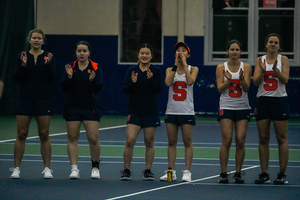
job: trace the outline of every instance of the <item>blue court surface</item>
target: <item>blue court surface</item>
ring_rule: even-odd
[[[245,184],[236,184],[232,181],[233,173],[229,184],[218,184],[220,169],[218,155],[221,142],[220,128],[218,123],[210,122],[198,122],[194,129],[193,139],[194,143],[194,158],[192,168],[192,182],[181,182],[182,170],[184,170],[184,152],[181,134],[179,132],[178,155],[176,163],[177,181],[171,182],[159,182],[159,177],[163,175],[168,166],[167,161],[167,140],[165,124],[158,128],[155,141],[156,149],[156,154],[152,169],[155,176],[155,181],[144,181],[141,176],[145,166],[143,136],[142,131],[135,146],[134,157],[131,167],[132,175],[132,181],[120,181],[120,172],[123,168],[123,160],[122,155],[125,142],[125,126],[109,127],[100,129],[101,154],[100,170],[102,179],[90,179],[91,165],[89,153],[89,148],[84,131],[81,132],[79,143],[79,158],[80,180],[69,180],[70,166],[66,148],[67,138],[66,133],[51,134],[52,154],[51,168],[55,179],[46,180],[41,173],[43,169],[43,164],[39,149],[39,140],[36,136],[27,138],[26,151],[21,164],[21,179],[10,179],[10,173],[9,168],[13,167],[13,149],[14,139],[0,141],[0,199],[91,199],[174,199],[225,199],[245,199],[300,200],[300,139],[299,134],[300,126],[296,124],[289,125],[289,137],[290,159],[287,171],[289,184],[280,186],[272,184],[279,170],[278,164],[277,147],[274,131],[271,137],[269,175],[270,173],[271,184],[257,185],[253,183],[261,171],[258,156],[258,137],[255,123],[250,123],[246,140],[246,156],[243,167]],[[228,166],[228,172],[234,172],[235,168],[234,155],[234,140],[231,149],[230,160]]]

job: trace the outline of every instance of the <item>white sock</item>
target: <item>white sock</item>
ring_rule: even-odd
[[[72,171],[74,169],[78,169],[77,166],[77,164],[74,164],[72,165],[71,166]]]

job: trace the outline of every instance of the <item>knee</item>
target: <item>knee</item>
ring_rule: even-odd
[[[154,141],[145,141],[145,144],[146,148],[153,148],[154,146]]]
[[[282,137],[277,137],[277,141],[278,145],[281,145],[287,142],[287,137],[285,136],[280,136]]]
[[[186,139],[184,139],[183,142],[185,147],[189,147],[192,146],[192,139],[190,138]]]
[[[177,142],[177,140],[169,139],[168,144],[169,147],[173,147],[176,146]]]
[[[236,142],[236,148],[239,149],[244,149],[245,147],[245,142],[246,141],[242,140],[237,139]]]
[[[99,142],[98,138],[94,137],[96,138],[93,138],[89,139],[89,144],[92,146],[96,146]]]
[[[125,146],[128,148],[133,148],[135,144],[135,141],[131,139],[127,139],[126,142]]]
[[[269,140],[270,138],[266,136],[262,136],[260,137],[259,138],[259,144],[262,145],[268,145],[269,144]]]
[[[79,138],[77,136],[69,135],[68,136],[68,141],[69,143],[73,143],[77,142]]]
[[[225,138],[227,139],[223,139],[222,144],[222,146],[226,148],[227,149],[229,149],[231,147],[232,139],[230,138]]]
[[[45,142],[49,140],[49,132],[46,130],[42,130],[44,131],[40,131],[39,134],[39,135],[41,142]]]
[[[28,135],[28,132],[23,130],[18,130],[17,140],[21,141],[25,141]]]

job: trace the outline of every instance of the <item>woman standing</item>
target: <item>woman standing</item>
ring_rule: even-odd
[[[123,90],[126,94],[129,94],[129,103],[128,110],[129,114],[127,119],[126,138],[126,142],[123,153],[124,163],[124,170],[121,171],[121,180],[131,180],[131,175],[130,166],[132,161],[134,145],[141,129],[144,129],[144,138],[146,149],[145,158],[146,156],[146,167],[143,178],[145,180],[154,180],[154,176],[151,170],[155,154],[154,141],[156,129],[160,124],[160,120],[158,110],[157,94],[161,91],[162,77],[160,68],[151,64],[150,62],[153,57],[153,48],[147,43],[143,43],[138,50],[138,64],[129,68],[126,74]]]
[[[285,85],[287,84],[289,77],[290,67],[288,58],[278,53],[281,43],[281,39],[279,35],[275,33],[271,33],[266,37],[265,44],[267,51],[266,55],[257,58],[253,78],[253,83],[259,86],[257,94],[257,102],[255,110],[255,114],[259,138],[259,152],[261,168],[262,171],[255,183],[258,184],[269,183],[270,181],[268,171],[269,155],[270,126],[272,121],[274,126],[276,137],[278,143],[279,159],[279,163],[280,167],[278,175],[273,184],[286,184],[288,183],[286,174],[285,174],[288,162],[288,158],[289,154],[287,134],[288,134],[288,130],[289,108],[287,100],[287,95]]]
[[[85,128],[87,137],[90,147],[91,160],[92,162],[91,178],[98,179],[100,178],[99,164],[100,160],[99,124],[101,115],[100,112],[100,104],[97,95],[102,89],[102,71],[98,64],[90,60],[89,58],[91,51],[91,45],[85,41],[80,41],[76,46],[75,50],[77,59],[73,63],[65,65],[65,73],[61,85],[63,90],[68,93],[68,95],[64,107],[64,112],[63,116],[66,121],[67,126],[68,140],[67,148],[71,166],[71,173],[69,177],[71,179],[76,179],[80,178],[78,166],[78,142],[80,134],[80,127],[82,123]]]
[[[195,118],[193,96],[193,86],[198,74],[198,68],[187,64],[187,60],[190,56],[190,50],[188,46],[183,42],[178,42],[175,46],[175,63],[173,67],[167,68],[166,73],[165,83],[169,88],[169,94],[166,113],[165,114],[165,122],[167,127],[168,141],[168,159],[169,169],[163,177],[159,177],[161,181],[168,181],[168,171],[172,174],[172,181],[175,181],[177,178],[175,168],[176,153],[177,149],[178,134],[179,126],[181,129],[182,135],[185,148],[185,169],[183,172],[182,181],[188,182],[191,181],[191,173],[190,171],[193,158],[193,144],[192,139],[193,127],[196,123],[195,122]]]
[[[216,73],[217,87],[219,92],[221,93],[219,105],[219,112],[218,121],[220,122],[222,138],[222,143],[219,154],[221,170],[220,178],[218,182],[221,183],[227,183],[229,182],[228,178],[227,167],[229,156],[229,152],[231,145],[233,134],[233,130],[235,127],[235,137],[236,151],[235,155],[236,171],[233,178],[236,183],[245,183],[241,176],[241,170],[245,155],[245,140],[249,122],[250,120],[250,109],[247,91],[249,90],[252,71],[251,66],[240,61],[239,58],[241,54],[241,45],[239,41],[235,40],[231,40],[227,47],[227,52],[230,59],[224,63],[217,66]]]
[[[40,29],[34,29],[29,32],[28,40],[31,45],[31,49],[28,51],[24,51],[17,56],[16,63],[16,67],[14,77],[15,81],[19,84],[19,94],[17,99],[16,110],[17,129],[18,129],[17,137],[14,146],[14,168],[11,169],[12,173],[10,177],[15,179],[20,178],[20,165],[25,149],[25,145],[29,130],[30,123],[33,116],[35,117],[37,124],[41,147],[41,152],[45,168],[42,173],[46,179],[53,178],[52,171],[50,168],[51,154],[51,142],[49,136],[49,129],[52,112],[52,105],[50,91],[50,84],[55,80],[55,63],[52,53],[42,50],[42,46],[45,40],[45,33]]]

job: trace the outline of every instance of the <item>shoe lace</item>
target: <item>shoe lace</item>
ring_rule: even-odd
[[[98,173],[99,169],[97,167],[93,167],[95,168],[92,168],[92,173]]]
[[[44,174],[48,172],[50,173],[54,173],[52,172],[54,171],[46,167],[43,171],[42,174]]]
[[[189,176],[191,174],[189,170],[183,170],[182,173],[183,171],[183,176]]]
[[[144,172],[143,170],[144,176],[153,176],[154,174],[150,171],[152,170],[145,170]]]
[[[123,176],[130,176],[131,173],[130,170],[126,169],[125,170],[121,170],[120,172],[122,175]]]
[[[263,173],[259,174],[259,179],[261,179],[267,177],[269,175],[265,172],[261,172]]]
[[[242,172],[237,172],[233,175],[236,177],[240,177],[245,175],[246,174],[245,171],[240,171]]]
[[[219,175],[223,178],[225,178],[229,176],[230,178],[231,174],[230,172],[223,172]]]

